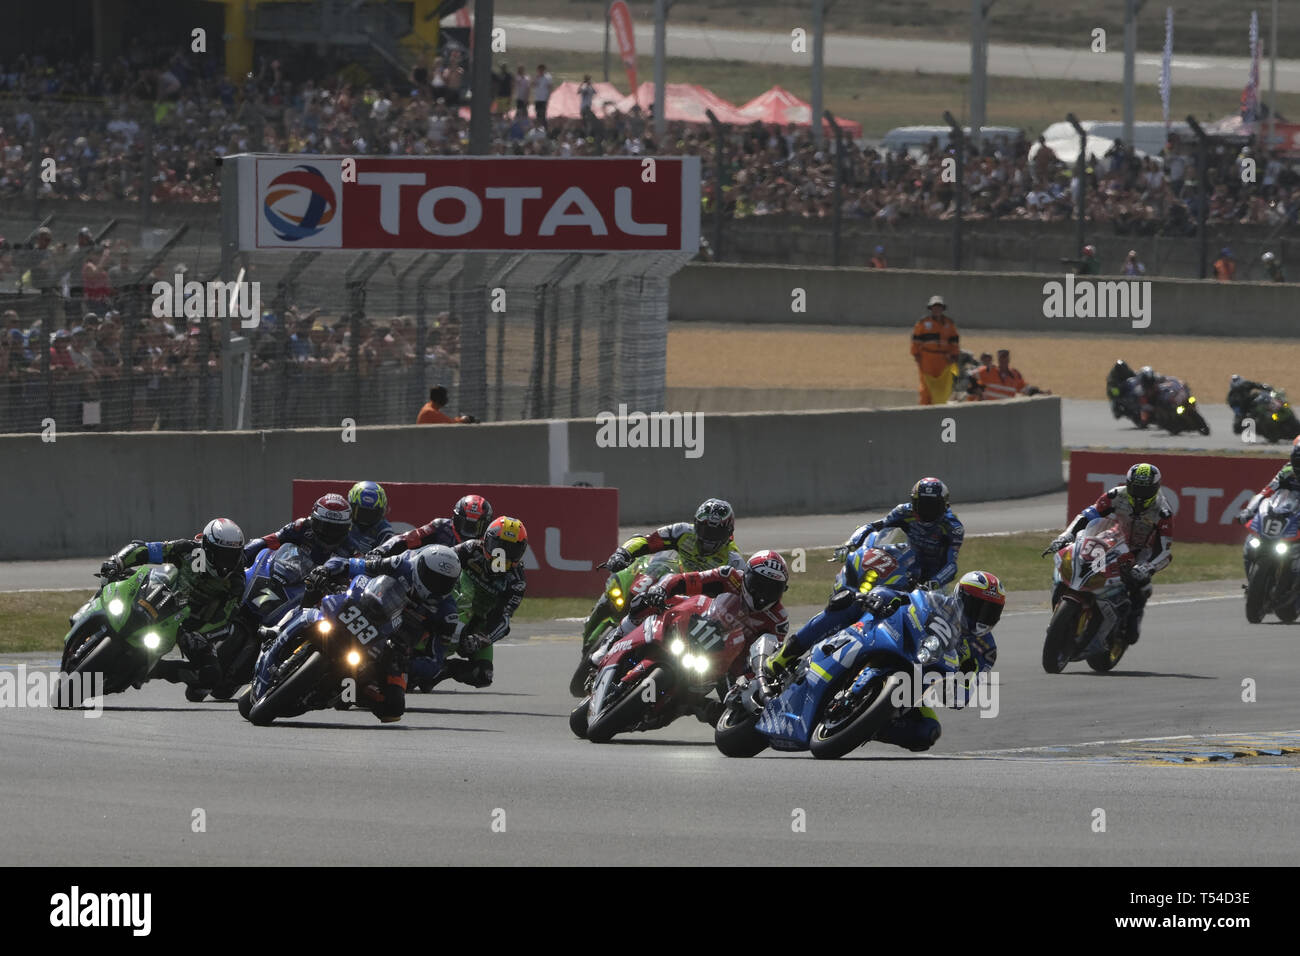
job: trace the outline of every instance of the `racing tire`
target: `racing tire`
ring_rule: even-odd
[[[898,710],[890,699],[907,679],[907,675],[897,672],[877,676],[870,681],[847,715],[832,725],[827,724],[826,714],[839,695],[849,689],[863,668],[869,665],[847,674],[838,687],[829,688],[815,720],[809,742],[809,749],[814,757],[820,759],[838,759],[873,738],[892,720],[898,715]]]
[[[735,706],[726,707],[715,728],[715,744],[720,752],[727,757],[740,758],[751,758],[768,748],[770,742],[767,737],[755,728],[762,714],[750,714]]]
[[[588,726],[585,738],[594,743],[607,743],[618,733],[636,724],[649,705],[643,698],[644,689],[649,685],[658,688],[666,688],[668,675],[664,667],[656,666],[638,684]]]
[[[319,680],[327,664],[319,650],[313,650],[306,659],[288,676],[271,689],[262,699],[251,705],[248,719],[256,726],[266,726],[272,723],[276,718],[299,710],[302,698]]]
[[[575,708],[571,712],[569,716],[569,729],[580,739],[587,739],[587,726],[590,700],[588,696]]]
[[[1046,632],[1042,656],[1042,667],[1048,674],[1060,674],[1070,661],[1074,648],[1082,608],[1073,601],[1061,601],[1054,610]]]

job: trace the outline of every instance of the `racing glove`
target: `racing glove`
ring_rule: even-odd
[[[486,636],[478,633],[473,634],[465,634],[460,637],[458,645],[459,652],[463,657],[468,657],[476,653],[484,647],[491,643]]]
[[[1074,541],[1074,537],[1072,533],[1066,532],[1056,537],[1042,553],[1043,557],[1057,552]]]
[[[617,572],[626,568],[632,562],[632,555],[624,548],[619,546],[605,562],[605,567],[612,572]]]
[[[1128,571],[1127,576],[1129,583],[1137,587],[1145,586],[1151,580],[1151,569],[1149,565],[1144,563],[1139,563],[1132,566]]]
[[[871,591],[862,602],[863,610],[878,620],[883,620],[891,615],[908,602],[901,594],[888,599],[883,592]]]
[[[1253,515],[1252,509],[1248,508],[1244,508],[1235,516],[1235,520],[1240,524],[1244,525],[1248,523]]]
[[[125,569],[121,558],[117,556],[113,556],[102,563],[100,571],[100,576],[109,580],[116,580],[122,577],[125,573]]]

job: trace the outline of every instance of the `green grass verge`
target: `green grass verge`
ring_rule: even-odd
[[[92,592],[35,591],[31,592],[0,592],[0,653],[55,651],[61,648],[69,616]],[[1051,536],[1041,533],[1028,532],[1005,536],[968,538],[961,552],[960,571],[987,570],[997,574],[1009,591],[1044,590],[1051,588],[1051,559],[1038,556]],[[1182,543],[1175,546],[1173,563],[1158,576],[1158,584],[1234,579],[1242,575],[1239,545]],[[794,574],[784,602],[788,606],[822,605],[829,593],[838,566],[829,563],[830,549],[807,550],[804,571]],[[595,593],[588,598],[525,598],[515,619],[522,622],[586,617],[596,598]],[[784,556],[790,561],[794,557],[787,551]]]

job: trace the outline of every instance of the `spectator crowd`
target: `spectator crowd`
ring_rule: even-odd
[[[460,116],[468,73],[458,53],[419,62],[400,86],[377,86],[357,70],[295,80],[278,59],[265,62],[240,85],[218,72],[216,58],[177,53],[159,58],[135,48],[112,63],[49,61],[31,54],[0,65],[0,200],[29,191],[40,157],[55,156],[59,175],[40,187],[47,195],[89,199],[138,199],[146,189],[156,201],[216,202],[219,190],[214,157],[252,149],[269,152],[395,155],[452,155],[468,151],[468,121]],[[708,127],[669,123],[667,143],[653,141],[652,110],[585,112],[582,119],[548,117],[547,103],[556,81],[542,64],[534,71],[501,63],[494,75],[494,153],[517,155],[701,155],[706,162],[706,208],[712,208],[713,142]],[[773,215],[821,219],[833,215],[834,155],[814,145],[808,127],[756,125],[731,130],[721,202],[734,219]],[[1199,216],[1193,144],[1174,139],[1161,157],[1142,157],[1118,142],[1087,166],[1088,217],[1122,235],[1189,235]],[[1030,161],[1030,142],[1023,138],[1010,144],[992,143],[966,157],[964,215],[971,220],[1059,221],[1073,216],[1079,188],[1073,167],[1062,163],[1044,142]],[[896,226],[913,219],[944,219],[955,215],[957,185],[942,173],[951,149],[936,142],[913,154],[895,154],[856,144],[849,146],[841,212],[845,217]],[[1214,149],[1208,173],[1207,215],[1210,223],[1293,224],[1300,209],[1300,176],[1277,156],[1255,157],[1249,145]],[[593,103],[589,77],[579,90],[585,107]],[[1254,162],[1257,176],[1241,175]]]

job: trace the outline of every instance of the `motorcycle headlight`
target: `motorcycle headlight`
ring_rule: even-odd
[[[1282,541],[1278,541],[1274,546],[1275,553],[1281,555],[1286,553],[1289,549],[1289,543]]]
[[[1193,396],[1188,398],[1187,404],[1192,405],[1196,404],[1196,398]]]
[[[1176,408],[1176,414],[1183,414],[1185,410],[1184,406],[1181,405]]]
[[[1273,413],[1270,418],[1274,421],[1278,421],[1279,417],[1277,413]]]
[[[121,614],[124,609],[124,604],[119,598],[113,598],[109,603],[107,608],[110,615],[117,616]]]
[[[671,653],[676,656],[681,656],[685,649],[685,643],[679,638],[673,640],[669,647]]]
[[[695,656],[689,653],[681,656],[681,662],[682,666],[688,669],[694,669]]]
[[[325,619],[322,619],[317,623],[316,628],[321,635],[328,635],[332,629],[332,625],[330,621]]]
[[[933,635],[929,635],[922,641],[917,653],[917,659],[919,663],[924,664],[928,663],[938,658],[941,648],[939,639]]]
[[[695,656],[692,666],[695,671],[700,674],[704,674],[708,670],[709,664],[708,657],[702,656]]]
[[[346,661],[348,665],[355,668],[361,663],[362,658],[360,653],[355,650],[350,650],[346,656]]]
[[[1257,537],[1253,536],[1248,539],[1247,545],[1252,549],[1258,549],[1261,544],[1261,540]]]
[[[160,635],[155,631],[151,631],[144,634],[143,641],[145,647],[150,650],[155,650],[160,646],[161,640]]]

